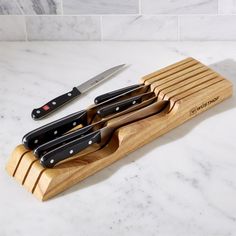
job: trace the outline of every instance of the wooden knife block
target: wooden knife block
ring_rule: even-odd
[[[188,58],[184,60],[167,67],[142,78],[142,83],[146,84],[150,84],[150,89],[154,91],[159,100],[170,100],[170,109],[166,112],[162,112],[144,119],[119,128],[113,135],[109,143],[104,147],[97,151],[58,165],[51,169],[46,169],[42,167],[32,153],[32,151],[25,149],[23,145],[17,146],[14,150],[6,167],[8,173],[13,177],[30,192],[34,194],[39,200],[46,200],[69,188],[73,185],[93,174],[153,140],[215,105],[221,102],[232,95],[232,84],[216,72],[192,58]]]

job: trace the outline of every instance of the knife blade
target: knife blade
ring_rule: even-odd
[[[160,71],[155,72],[143,77],[142,81],[143,82],[139,84],[135,84],[127,87],[120,88],[122,89],[114,90],[109,92],[98,96],[94,99],[94,103],[97,104],[101,103],[102,102],[107,99],[109,99],[114,96],[121,95],[122,93],[126,93],[132,90],[138,89],[141,86],[146,86],[147,88],[149,87],[151,83],[155,81],[155,77],[159,75],[164,78],[167,76],[171,75],[173,70],[173,74],[174,73],[178,72],[184,69],[180,67],[188,65],[191,66],[197,63],[195,62],[194,62],[192,58],[187,58],[177,63],[171,65],[159,70]]]
[[[59,137],[49,141],[49,142],[44,143],[36,148],[33,153],[34,153],[35,157],[39,159],[40,158],[48,152],[54,149],[71,141],[75,139],[83,136],[86,135],[92,131],[93,131],[94,125],[89,125],[87,126],[82,128],[71,132]]]
[[[169,101],[157,101],[148,106],[133,112],[115,118],[110,120],[105,127],[102,128],[72,141],[53,150],[47,153],[40,158],[41,165],[47,168],[52,168],[58,163],[67,159],[71,159],[74,155],[82,151],[90,146],[94,144],[99,144],[100,148],[107,144],[107,143],[116,129],[128,124],[156,114],[161,112],[164,110],[168,111],[169,107]]]
[[[63,106],[81,95],[98,84],[114,75],[115,74],[123,68],[124,68],[125,64],[121,64],[121,65],[116,66],[109,69],[103,72],[87,81],[76,87],[75,87],[70,91],[64,94],[57,97],[40,107],[33,110],[31,114],[32,118],[36,120],[40,119],[48,115],[57,110]]]
[[[83,126],[87,125],[87,113],[84,109],[80,111],[72,114],[57,120],[45,125],[38,128],[24,135],[22,139],[22,142],[25,148],[30,149],[34,149],[40,145],[51,140],[61,136],[62,135],[69,130],[70,130],[78,125],[82,125]]]
[[[149,92],[147,93],[142,94],[117,102],[118,103],[113,103],[109,105],[102,107],[101,108],[97,110],[97,115],[98,113],[99,117],[105,117],[110,115],[116,113],[123,111],[129,108],[130,107],[140,103],[144,100],[151,98],[151,97],[156,95],[155,94],[154,92]]]
[[[105,99],[103,98],[99,101],[102,103],[99,103],[88,109],[87,114],[87,124],[89,124],[94,120],[98,121],[97,120],[96,111],[100,108],[99,105],[107,105],[112,103],[113,102],[122,100],[122,98],[128,97],[130,96],[139,94],[149,90],[149,83],[148,85],[142,84],[138,85],[130,86],[129,87],[118,90],[116,90],[107,94],[100,95],[101,97],[103,96],[107,97]],[[64,131],[66,132],[70,130],[71,126],[70,121],[67,122],[65,118],[61,124],[63,126],[69,127]],[[161,74],[168,72],[169,75],[169,70],[171,70],[176,67],[176,65],[172,65],[168,67],[163,69],[162,68]],[[182,65],[183,65],[191,63],[191,57],[180,62],[178,63]],[[51,127],[51,132],[58,131],[56,130],[55,130],[53,126],[49,126]],[[35,134],[34,139],[38,140],[36,135]],[[35,148],[38,146],[37,144],[33,147]],[[27,138],[30,140],[30,137]],[[43,128],[41,131],[43,132]],[[46,140],[44,141],[48,141],[50,140]],[[27,146],[27,142],[26,145],[24,146]],[[100,101],[102,100],[103,102]],[[67,124],[69,123],[70,125]]]
[[[141,86],[143,86],[143,84],[134,84],[136,85],[132,85],[127,87],[120,88],[122,89],[114,90],[112,91],[98,96],[94,99],[94,103],[97,104],[98,104],[107,100],[111,98],[125,93],[133,90],[140,87]]]
[[[87,110],[82,110],[54,121],[50,123],[40,127],[28,133],[23,137],[22,142],[26,149],[35,149],[39,146],[55,138],[59,137],[72,129],[77,129],[80,125],[85,126],[91,124],[94,120],[95,122],[100,121],[101,117],[96,116],[98,110],[103,107],[116,102],[121,101],[131,96],[135,96],[140,93],[146,92],[146,90],[143,86],[138,89],[134,89],[134,91],[128,91],[127,93],[121,94],[115,97],[113,97],[101,103],[94,105],[90,106]]]
[[[125,106],[125,102],[126,102],[128,107],[127,109],[122,111],[121,109],[119,113],[113,111],[119,104],[120,106],[120,102],[114,104],[110,107],[105,111],[111,116],[107,116],[101,120],[77,130],[72,131],[43,144],[34,149],[34,154],[37,158],[41,158],[42,156],[48,152],[77,138],[79,138],[87,134],[99,129],[103,127],[106,122],[114,118],[136,110],[144,107],[152,103],[152,102],[157,99],[154,97],[150,97],[151,93],[147,93],[141,96],[140,96],[143,101],[141,102],[143,103],[130,104],[130,99],[127,99],[121,103]],[[132,101],[135,101],[140,98],[135,97]]]

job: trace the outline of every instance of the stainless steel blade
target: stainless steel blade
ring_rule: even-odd
[[[78,90],[82,93],[86,92],[87,91],[98,84],[104,80],[109,78],[120,70],[126,65],[124,64],[123,64],[111,68],[94,77],[78,86],[77,87]]]
[[[161,101],[157,101],[147,106],[129,113],[118,116],[108,121],[107,125],[100,129],[101,139],[101,145],[104,145],[108,140],[111,136],[112,133],[117,129],[130,123],[136,122],[137,121],[162,112],[164,110],[166,110],[166,114],[167,113],[169,109],[170,103],[171,102],[163,100]]]

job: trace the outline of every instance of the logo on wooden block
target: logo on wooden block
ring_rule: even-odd
[[[213,103],[215,103],[219,98],[219,96],[215,97],[215,98],[203,103],[199,106],[197,106],[191,109],[190,112],[190,116],[192,116],[196,114],[201,110],[207,107]]]

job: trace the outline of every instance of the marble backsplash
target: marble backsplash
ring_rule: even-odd
[[[0,0],[0,41],[49,40],[94,40],[98,41],[103,40],[236,40],[236,0],[140,0],[36,0]]]

